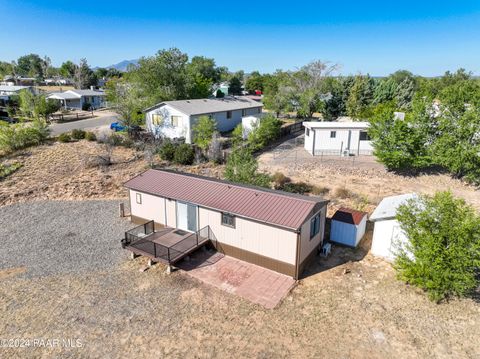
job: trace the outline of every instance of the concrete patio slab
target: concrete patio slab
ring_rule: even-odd
[[[216,287],[232,294],[234,294],[254,303],[259,304],[269,309],[275,308],[288,294],[295,284],[295,280],[292,278],[274,271],[252,264],[215,252],[197,251],[187,260],[183,260],[175,265],[187,274],[205,283]]]

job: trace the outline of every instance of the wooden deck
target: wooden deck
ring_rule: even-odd
[[[197,231],[196,233],[188,232],[173,228],[163,228],[158,231],[152,233],[133,242],[125,248],[138,255],[146,256],[154,261],[169,264],[173,264],[207,243],[210,239],[207,237],[201,236]]]

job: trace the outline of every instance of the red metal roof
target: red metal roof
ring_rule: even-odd
[[[332,218],[332,220],[334,220],[346,223],[358,225],[367,214],[367,213],[347,208],[343,207],[336,211]]]
[[[172,199],[183,201],[224,212],[246,217],[259,221],[295,230],[301,227],[314,208],[329,202],[320,198],[303,196],[277,191],[241,185],[206,177],[170,171],[151,169],[133,178],[125,183],[125,187],[138,191]]]

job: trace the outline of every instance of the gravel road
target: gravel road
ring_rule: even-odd
[[[1,220],[0,233],[1,244],[0,249],[0,269],[26,267],[25,277],[33,277],[64,273],[80,273],[95,269],[107,269],[127,257],[128,253],[121,248],[120,241],[125,231],[133,226],[129,221],[118,216],[118,204],[122,201],[108,200],[95,200],[93,201],[47,201],[26,203],[0,207],[0,216]]]

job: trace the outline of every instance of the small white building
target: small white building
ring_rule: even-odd
[[[414,193],[413,193],[387,197],[382,200],[370,217],[370,221],[375,222],[371,251],[372,254],[386,259],[392,262],[395,258],[395,254],[398,246],[406,242],[407,240],[405,233],[401,230],[400,225],[396,219],[397,210],[400,205],[404,204],[411,199],[417,199],[418,195]]]
[[[0,95],[6,97],[15,96],[13,95],[18,95],[20,91],[25,90],[31,91],[33,93],[34,91],[32,86],[25,86],[5,85],[0,85]]]
[[[264,113],[259,113],[257,114],[250,115],[248,116],[242,117],[242,127],[243,139],[247,139],[249,134],[256,128],[260,125],[261,120],[264,116]]]
[[[352,247],[356,247],[363,237],[366,229],[367,213],[343,207],[336,211],[331,220],[330,241]]]
[[[87,89],[83,90],[75,90],[77,89],[60,92],[54,92],[47,96],[47,99],[54,99],[60,101],[61,105],[66,109],[78,109],[80,110],[84,108],[84,104],[89,104],[91,109],[96,109],[105,107],[105,92],[100,90]]]
[[[178,138],[185,138],[186,143],[192,143],[193,137],[192,129],[200,116],[208,116],[214,119],[219,132],[225,132],[233,130],[238,124],[242,122],[242,117],[262,113],[262,104],[244,97],[225,97],[223,98],[199,99],[171,101],[163,102],[144,110],[146,118],[147,129],[153,133],[156,137],[162,136],[173,139]]]
[[[372,143],[368,134],[369,122],[327,122],[310,121],[302,123],[305,129],[305,148],[311,155],[371,155],[373,151]]]

